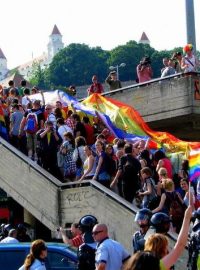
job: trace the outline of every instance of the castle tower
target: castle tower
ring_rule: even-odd
[[[5,78],[8,71],[7,64],[7,60],[2,50],[1,49],[0,47],[0,80],[3,80]]]
[[[53,58],[60,50],[64,48],[64,43],[62,41],[62,36],[57,26],[55,24],[52,32],[50,36],[49,35],[48,52],[48,61],[51,62]]]
[[[138,43],[146,44],[150,45],[150,41],[147,36],[145,32],[143,32],[141,37]]]

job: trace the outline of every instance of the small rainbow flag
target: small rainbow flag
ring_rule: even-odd
[[[190,175],[190,180],[191,182],[197,179],[200,175],[200,149],[194,149],[196,150],[191,150],[189,153],[188,159],[189,159]]]
[[[3,109],[2,105],[0,105],[0,136],[4,138],[5,139],[7,139],[7,131],[5,121]]]

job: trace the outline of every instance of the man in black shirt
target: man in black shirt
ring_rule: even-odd
[[[118,170],[114,179],[111,184],[111,187],[117,184],[118,180],[120,176],[122,177],[123,187],[122,186],[123,197],[132,204],[133,198],[134,200],[135,195],[139,188],[139,173],[141,169],[141,165],[139,161],[135,158],[133,156],[133,149],[132,144],[125,144],[124,149],[124,153],[126,154],[122,156],[119,161]]]
[[[72,120],[73,120],[75,125],[74,132],[74,136],[75,138],[79,136],[84,136],[82,137],[86,138],[86,131],[85,127],[83,123],[81,123],[80,118],[81,117],[77,114],[75,113],[73,114],[72,115]]]

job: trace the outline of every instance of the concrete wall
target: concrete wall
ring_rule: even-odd
[[[107,224],[109,228],[112,237],[116,239],[122,243],[130,250],[132,250],[131,243],[131,236],[136,229],[136,225],[133,221],[137,209],[114,193],[114,200],[113,197],[113,193],[106,189],[106,193],[101,190],[97,190],[96,186],[101,188],[98,183],[95,183],[95,189],[93,186],[77,188],[70,189],[66,189],[61,191],[61,206],[62,220],[63,224],[70,222],[77,222],[82,215],[91,214],[96,216],[99,222]],[[111,194],[111,196],[108,195]]]
[[[8,147],[13,150],[13,152],[6,148],[5,144],[0,144],[0,187],[5,191],[34,216],[44,224],[51,229],[53,229],[57,226],[59,222],[58,213],[58,188],[53,182],[48,180],[53,176],[45,176],[40,173],[44,170],[28,159],[23,155],[10,146]],[[20,158],[21,155],[24,158]],[[17,153],[19,155],[17,158]]]
[[[117,195],[106,189],[105,188],[106,193],[100,189],[96,189],[102,187],[97,183],[95,183],[95,187],[93,186],[82,187],[70,189],[65,189],[61,191],[61,208],[62,224],[74,222],[78,222],[81,216],[88,214],[91,214],[97,217],[97,218],[100,223],[104,223],[108,225],[110,237],[118,241],[124,245],[128,251],[132,254],[132,235],[138,228],[137,224],[134,222],[135,216],[137,209],[129,203],[124,200]],[[176,265],[177,270],[185,269],[187,261],[187,251],[185,250],[181,257],[178,261]],[[172,235],[169,238],[169,245],[171,249],[174,247],[176,235]]]
[[[193,113],[200,113],[200,100],[194,100],[194,85],[196,80],[199,81],[199,77],[195,76],[185,76],[187,77],[173,78],[162,81],[158,81],[150,83],[149,85],[139,86],[125,89],[123,92],[117,92],[111,96],[114,98],[121,101],[131,106],[139,112],[146,122],[151,122],[179,116],[186,115]]]
[[[76,97],[78,99],[82,99],[87,97],[88,95],[87,89],[89,88],[92,83],[92,81],[90,85],[77,86],[76,89],[77,92]],[[120,83],[122,83],[122,87],[125,87],[130,86],[136,83],[135,81],[127,81],[123,82]],[[109,85],[105,83],[102,83],[104,91],[105,92],[109,91]]]

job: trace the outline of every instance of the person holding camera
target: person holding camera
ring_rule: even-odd
[[[38,131],[37,134],[37,139],[39,143],[37,149],[38,151],[39,149],[39,153],[38,157],[40,158],[40,165],[49,172],[56,177],[60,177],[59,170],[57,166],[57,154],[58,146],[62,143],[62,139],[56,130],[53,125],[53,122],[49,121],[45,121],[45,128]]]
[[[122,88],[122,86],[120,80],[118,80],[117,76],[117,72],[115,71],[111,71],[105,81],[109,86],[110,90],[111,91],[121,88]]]
[[[145,82],[151,80],[153,76],[153,71],[151,67],[151,61],[149,57],[145,57],[139,62],[141,63],[137,66],[136,71],[137,69],[137,74],[139,83]]]
[[[57,230],[60,231],[62,238],[64,243],[75,247],[77,248],[84,243],[83,242],[82,232],[79,227],[79,224],[77,223],[72,223],[71,226],[70,233],[71,231],[72,238],[69,238],[67,234],[66,235],[66,230],[63,228],[61,227]]]

